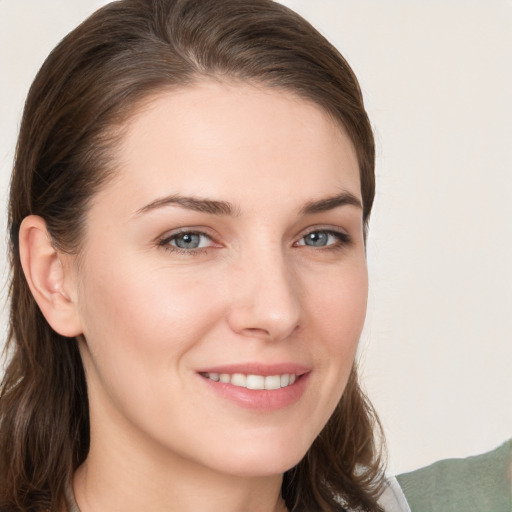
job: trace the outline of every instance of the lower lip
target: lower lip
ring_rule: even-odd
[[[216,381],[203,376],[199,375],[206,384],[216,393],[222,397],[244,408],[262,411],[273,411],[285,408],[297,402],[305,392],[309,378],[309,373],[301,375],[292,385],[274,390],[252,390],[242,387]]]

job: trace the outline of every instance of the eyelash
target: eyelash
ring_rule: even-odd
[[[317,246],[316,249],[319,250],[339,250],[344,248],[352,243],[352,239],[349,234],[344,232],[331,229],[320,229],[316,228],[303,234],[299,240],[300,241],[304,240],[307,237],[313,234],[318,233],[327,234],[325,235],[331,236],[337,239],[337,242],[324,246]],[[315,246],[308,246],[305,244],[300,244],[301,247],[310,247],[315,249]],[[298,246],[299,242],[295,242],[294,246]]]
[[[199,231],[189,230],[182,230],[164,238],[158,241],[158,246],[162,247],[163,249],[173,253],[183,255],[190,256],[194,256],[202,254],[206,252],[211,246],[205,247],[201,247],[193,249],[186,249],[180,248],[171,244],[172,241],[176,239],[185,235],[196,235],[200,237],[210,239],[208,240],[213,241],[211,237],[207,234]]]
[[[318,250],[340,250],[352,243],[352,238],[346,232],[329,229],[314,229],[302,235],[299,240],[292,245],[295,247],[309,247]],[[189,256],[194,256],[206,253],[211,246],[188,249],[183,249],[171,244],[171,242],[185,235],[196,235],[200,237],[205,237],[213,243],[213,238],[204,232],[189,230],[184,230],[165,237],[158,241],[158,246],[170,252],[177,254]],[[337,242],[324,246],[310,246],[298,243],[314,233],[320,233],[336,238]]]

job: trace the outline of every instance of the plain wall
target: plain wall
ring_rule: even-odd
[[[378,189],[368,245],[368,259],[371,283],[368,318],[359,353],[365,387],[381,416],[388,439],[391,471],[401,472],[450,456],[464,456],[490,449],[512,436],[512,200],[512,3],[508,0],[453,1],[411,0],[287,0],[282,2],[303,14],[337,46],[358,74],[378,143],[377,182]],[[0,0],[0,176],[2,213],[6,211],[6,197],[19,120],[28,86],[48,53],[63,36],[104,1],[84,0]],[[5,283],[5,243],[0,262]],[[5,234],[5,214],[1,215],[0,227]],[[5,331],[5,313],[1,324]]]

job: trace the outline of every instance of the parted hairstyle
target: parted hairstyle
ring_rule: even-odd
[[[21,124],[10,191],[9,217],[11,278],[10,285],[10,325],[7,348],[9,361],[0,390],[0,509],[6,512],[34,512],[63,510],[63,494],[76,468],[86,459],[89,447],[89,423],[87,385],[76,339],[59,336],[45,320],[29,290],[19,261],[18,236],[21,221],[30,214],[44,218],[53,244],[60,251],[79,255],[88,205],[95,193],[113,176],[112,155],[128,120],[144,102],[162,91],[186,87],[209,78],[250,83],[286,91],[319,105],[344,128],[355,148],[359,163],[365,232],[374,196],[374,139],[356,77],[341,54],[305,20],[287,8],[270,0],[120,0],[106,5],[77,27],[52,51],[35,78],[27,98]],[[376,501],[382,487],[378,418],[359,386],[355,365],[342,397],[332,417],[299,464],[285,473],[281,492],[289,511],[379,510]]]

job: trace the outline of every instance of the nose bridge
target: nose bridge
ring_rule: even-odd
[[[231,327],[236,331],[242,334],[278,340],[286,337],[293,332],[299,323],[301,310],[300,303],[299,286],[293,267],[287,259],[285,251],[279,244],[267,244],[257,250],[251,250],[249,254],[245,254],[238,263],[233,282],[234,289],[233,302],[231,306],[230,319]]]

